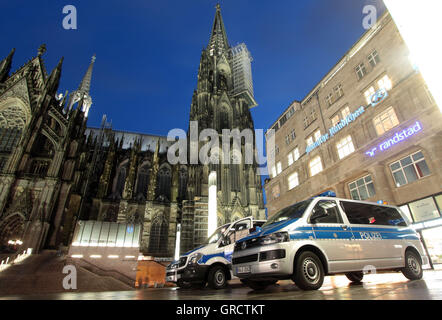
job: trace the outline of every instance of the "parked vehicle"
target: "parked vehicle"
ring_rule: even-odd
[[[204,287],[208,283],[211,288],[216,289],[224,288],[233,277],[231,270],[231,260],[235,241],[239,240],[253,232],[256,227],[264,225],[265,221],[255,220],[251,217],[247,217],[231,223],[222,226],[217,229],[212,236],[208,238],[207,243],[181,256],[179,260],[173,262],[167,267],[166,274],[166,281],[175,283],[180,287],[186,288],[195,287]]]
[[[421,243],[419,234],[410,226],[407,218],[398,207],[366,202],[321,196],[297,203],[282,210],[269,219],[260,230],[238,241],[235,245],[232,263],[234,275],[240,278],[243,282],[255,290],[263,289],[281,279],[292,279],[299,288],[306,290],[313,290],[321,288],[325,275],[345,274],[350,281],[361,282],[365,271],[376,267],[376,271],[400,271],[410,280],[422,279],[422,265],[428,264],[428,259]]]

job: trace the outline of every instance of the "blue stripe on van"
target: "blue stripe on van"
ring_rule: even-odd
[[[203,257],[197,262],[200,263],[205,264],[206,262],[212,258],[217,257],[221,257],[225,259],[230,262],[231,262],[232,258],[233,251],[227,253],[223,252],[218,253],[209,255],[203,255]]]
[[[360,240],[364,239],[371,240],[375,240],[380,235],[382,239],[418,240],[419,238],[417,234],[413,229],[405,227],[391,228],[389,227],[385,228],[373,226],[361,227],[363,226],[350,227],[346,230],[342,229],[341,224],[334,226],[301,226],[289,231],[291,240],[299,240],[315,238],[319,240],[324,239],[351,239]],[[260,232],[251,234],[247,237],[240,240],[239,242],[245,241],[254,238],[267,235],[276,232],[298,220],[297,218],[292,220],[288,220],[275,224],[271,225]],[[361,233],[367,233],[367,235],[361,235]]]

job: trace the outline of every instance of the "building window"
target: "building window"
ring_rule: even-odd
[[[307,146],[312,145],[314,143],[313,136],[310,136],[306,141]]]
[[[293,150],[294,157],[294,161],[297,161],[300,157],[299,148],[295,148],[294,152]]]
[[[377,133],[379,136],[383,134],[398,125],[400,123],[399,122],[392,106],[377,116],[373,119],[374,123]]]
[[[378,54],[376,50],[375,50],[368,56],[368,60],[371,66],[374,67],[380,62],[380,59]]]
[[[349,135],[338,142],[337,145],[338,152],[340,159],[342,159],[354,152],[355,150],[352,140],[351,136]]]
[[[341,111],[342,119],[346,119],[348,115],[349,116],[351,114],[350,109],[348,106],[344,108]]]
[[[312,120],[313,122],[317,117],[316,113],[315,108],[312,108],[310,114],[310,116]]]
[[[277,165],[277,175],[279,175],[282,171],[282,166],[281,162],[278,162]]]
[[[392,89],[392,82],[388,75],[386,75],[378,81],[378,85],[381,90],[382,88],[388,91]]]
[[[154,254],[162,254],[167,255],[168,251],[168,244],[169,226],[168,222],[164,219],[157,217],[152,223],[150,231],[149,253]]]
[[[275,185],[272,189],[272,195],[274,199],[279,198],[280,194],[280,190],[279,185]]]
[[[334,88],[334,91],[338,99],[344,95],[343,89],[341,84],[338,85],[338,86]]]
[[[295,111],[294,107],[291,107],[287,113],[286,116],[287,120],[288,119],[295,113]]]
[[[271,168],[273,178],[277,176],[276,167],[274,166],[273,165],[272,170]]]
[[[296,136],[295,130],[293,129],[290,134],[291,139],[294,140],[295,140]]]
[[[10,153],[15,146],[17,145],[22,135],[22,129],[18,128],[4,128],[0,127],[0,152],[5,152]],[[0,119],[0,126],[1,124],[1,120],[3,119]]]
[[[279,128],[279,123],[280,122],[276,123],[274,127],[272,129],[275,131],[273,132],[277,132],[278,131],[280,127]]]
[[[150,178],[149,171],[149,166],[148,164],[141,167],[138,172],[137,184],[135,193],[137,197],[143,198],[144,200],[147,195],[148,188],[149,182],[149,176]]]
[[[340,118],[339,115],[335,115],[331,120],[332,124],[332,127],[334,127],[340,122]]]
[[[362,63],[355,68],[359,81],[360,80],[367,74],[366,69],[364,63]]]
[[[279,155],[279,147],[275,145],[275,155]]]
[[[1,172],[6,164],[6,163],[8,159],[7,157],[0,157],[0,172]]]
[[[171,171],[168,167],[164,167],[159,170],[157,179],[156,194],[157,197],[164,197],[168,200],[172,199],[171,198]]]
[[[299,148],[295,148],[293,151],[288,154],[288,166],[291,166],[294,162],[298,160],[300,156],[299,152]]]
[[[375,191],[373,182],[372,177],[371,175],[368,175],[355,181],[349,184],[350,193],[353,200],[365,200],[372,197],[376,194]]]
[[[432,94],[427,85],[424,85],[425,90],[427,94],[429,100],[431,104],[434,104],[435,102],[434,98]]]
[[[373,86],[370,87],[370,88],[366,90],[364,94],[366,99],[367,104],[371,104],[371,97],[372,97],[374,93],[375,95],[375,90]]]
[[[331,106],[333,103],[333,94],[331,93],[328,95],[327,95],[326,99],[328,106]]]
[[[390,165],[391,170],[397,187],[399,187],[413,182],[426,176],[430,175],[430,171],[421,150],[400,160]]]
[[[321,134],[320,130],[317,130],[314,134],[315,141],[318,141],[320,139],[321,135]]]
[[[286,136],[285,138],[286,142],[286,145],[289,145],[290,143],[290,136]]]
[[[320,156],[318,156],[311,160],[309,164],[310,169],[310,173],[312,177],[319,173],[323,170],[322,164]]]
[[[289,190],[291,190],[299,185],[299,181],[298,174],[299,173],[295,172],[289,176],[288,179],[288,184]]]
[[[304,128],[307,128],[309,125],[308,117],[304,117],[303,121],[304,123]]]
[[[294,154],[290,153],[288,155],[288,166],[291,166],[294,162],[293,155]]]

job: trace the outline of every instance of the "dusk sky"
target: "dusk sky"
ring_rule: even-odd
[[[92,84],[91,94],[94,103],[91,109],[88,126],[99,126],[103,113],[111,120],[114,129],[164,135],[172,128],[187,129],[191,98],[196,85],[198,69],[202,47],[207,46],[215,13],[216,0],[193,0],[189,1],[165,0],[158,1],[144,0],[102,0],[86,1],[48,0],[32,1],[17,0],[0,2],[0,11],[4,13],[0,22],[1,37],[0,56],[5,57],[12,48],[16,48],[13,66],[14,71],[35,55],[39,46],[44,43],[48,46],[44,59],[49,74],[61,56],[65,57],[59,92],[72,91],[77,88],[89,64],[93,53],[97,55]],[[378,8],[378,16],[385,10],[381,0],[279,0],[272,1],[242,0],[226,0],[220,2],[230,44],[246,43],[254,58],[252,67],[256,100],[260,105],[252,111],[256,128],[267,129],[289,105],[294,99],[302,99],[338,61],[364,32],[362,21],[364,17],[362,10],[365,5],[372,4]],[[78,12],[78,30],[64,30],[62,26],[64,5],[75,5]]]

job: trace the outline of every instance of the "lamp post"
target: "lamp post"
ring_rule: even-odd
[[[217,175],[216,171],[214,171],[209,174],[208,184],[209,186],[208,210],[208,237],[209,237],[214,233],[217,228]]]

